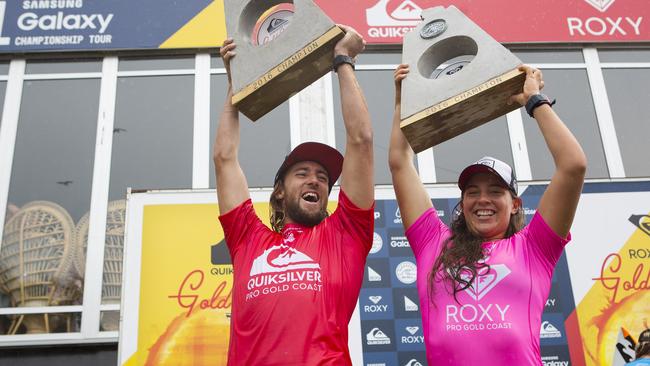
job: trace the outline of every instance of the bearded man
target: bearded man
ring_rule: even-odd
[[[226,242],[233,261],[234,273],[233,298],[228,365],[309,365],[352,365],[348,348],[348,324],[356,304],[362,282],[366,257],[372,245],[374,209],[372,129],[366,104],[354,73],[354,57],[364,49],[366,43],[355,30],[346,26],[340,26],[346,33],[334,48],[334,67],[339,79],[343,118],[347,136],[345,158],[335,149],[321,143],[309,142],[299,145],[286,157],[275,177],[274,190],[270,199],[271,230],[263,224],[254,211],[245,177],[237,158],[239,143],[239,111],[231,104],[232,90],[230,86],[217,131],[214,155],[218,200]],[[326,210],[329,193],[340,175],[341,179],[338,207],[330,217]],[[229,62],[236,53],[233,40],[225,40],[220,52],[229,75]]]

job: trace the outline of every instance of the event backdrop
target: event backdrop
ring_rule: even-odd
[[[218,219],[214,192],[156,192],[131,194],[129,198],[124,280],[123,319],[120,335],[120,365],[225,365],[231,300],[232,268]],[[572,230],[573,240],[569,243],[556,268],[540,331],[543,365],[611,366],[621,326],[627,328],[635,338],[650,322],[650,182],[626,183],[590,183],[585,186]],[[415,286],[416,265],[402,227],[400,213],[391,189],[377,189],[373,246],[367,261],[358,309],[360,315],[353,317],[350,338],[361,347],[352,347],[353,360],[363,360],[363,365],[407,366],[426,365],[423,336],[419,310],[420,302]],[[454,187],[428,188],[440,216],[448,223],[459,193]],[[525,186],[522,195],[527,220],[531,219],[546,185]],[[253,193],[256,211],[264,221],[268,218],[268,192]],[[487,328],[478,330],[492,336]]]
[[[226,36],[223,0],[0,0],[0,52],[27,52],[93,50],[125,50],[172,48],[217,48]],[[413,28],[420,19],[421,10],[435,6],[456,6],[501,43],[650,42],[650,8],[644,0],[546,0],[542,3],[530,0],[314,0],[335,22],[351,25],[361,33],[369,44],[399,44],[404,33]]]

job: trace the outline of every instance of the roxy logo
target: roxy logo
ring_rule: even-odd
[[[0,1],[0,46],[6,46],[10,44],[11,42],[11,38],[9,37],[1,37],[4,23],[6,8],[6,2],[4,1]]]
[[[628,220],[634,225],[636,226],[645,233],[645,234],[650,236],[650,215],[631,215]],[[650,251],[648,251],[648,257],[650,257]]]
[[[370,345],[386,345],[391,344],[391,341],[389,337],[382,331],[379,328],[375,327],[366,335],[367,344]]]
[[[382,296],[369,296],[369,300],[373,303],[370,305],[365,305],[364,308],[364,312],[369,313],[373,313],[386,312],[388,307],[388,305],[382,304],[378,304],[382,301]]]
[[[416,335],[418,332],[420,328],[416,326],[408,326],[404,329],[411,335],[403,336],[401,338],[401,343],[404,344],[411,344],[424,343],[424,340],[422,335]]]
[[[510,269],[505,264],[495,264],[488,267],[484,267],[478,270],[478,272],[473,281],[471,286],[464,290],[465,293],[478,302],[484,297],[497,285],[511,273]],[[461,276],[464,280],[469,280],[472,276],[467,273],[462,273]]]
[[[604,12],[616,1],[614,0],[585,0],[587,3],[591,5],[598,10],[602,12]]]
[[[560,331],[554,325],[547,321],[544,321],[541,326],[540,333],[540,338],[561,338],[562,336]]]
[[[587,18],[573,17],[567,17],[567,23],[569,32],[572,37],[587,36],[624,36],[631,35],[640,36],[643,17],[621,16],[615,18],[609,17],[591,17]],[[607,11],[610,6],[616,1],[614,0],[584,0],[591,6],[603,13]]]

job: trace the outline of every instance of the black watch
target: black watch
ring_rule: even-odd
[[[355,62],[353,58],[349,56],[345,55],[336,55],[334,58],[333,65],[333,69],[336,73],[338,68],[341,64],[347,63],[346,64],[352,65],[353,71],[355,68]]]
[[[539,93],[534,95],[530,96],[525,106],[527,112],[530,117],[533,117],[533,113],[536,108],[540,106],[545,104],[551,106],[555,105],[555,100],[551,101],[546,95]]]

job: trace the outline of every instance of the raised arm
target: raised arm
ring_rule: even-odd
[[[566,237],[573,221],[583,185],[587,164],[587,159],[579,143],[567,127],[549,105],[544,104],[534,109],[533,114],[554,160],[556,169],[549,185],[542,197],[538,206],[538,211],[555,233],[562,237]],[[526,81],[524,87],[524,92],[512,98],[523,106],[532,95],[538,94],[543,84],[541,71],[527,66],[521,66],[521,70],[526,72]]]
[[[221,214],[228,212],[249,198],[249,194],[247,182],[238,160],[238,153],[240,137],[239,113],[236,107],[232,105],[232,85],[229,64],[230,59],[235,56],[235,45],[232,39],[227,39],[219,50],[228,74],[228,91],[223,109],[221,113],[214,146],[213,157],[215,168],[219,209]]]
[[[374,201],[374,175],[373,136],[369,112],[363,95],[354,73],[352,66],[348,64],[343,64],[338,67],[337,72],[339,79],[342,111],[346,132],[346,147],[341,179],[341,186],[343,190],[355,205],[364,209],[370,208]],[[354,58],[365,48],[365,43],[360,35],[353,29],[343,25],[339,25],[347,34],[335,45],[334,55],[345,55]]]
[[[389,166],[391,171],[393,184],[403,223],[405,230],[409,228],[413,222],[432,206],[431,200],[422,183],[419,177],[414,164],[414,152],[405,137],[400,128],[401,100],[401,85],[402,81],[407,75],[409,71],[409,66],[403,64],[398,66],[394,74],[395,86],[395,104],[389,150]]]

